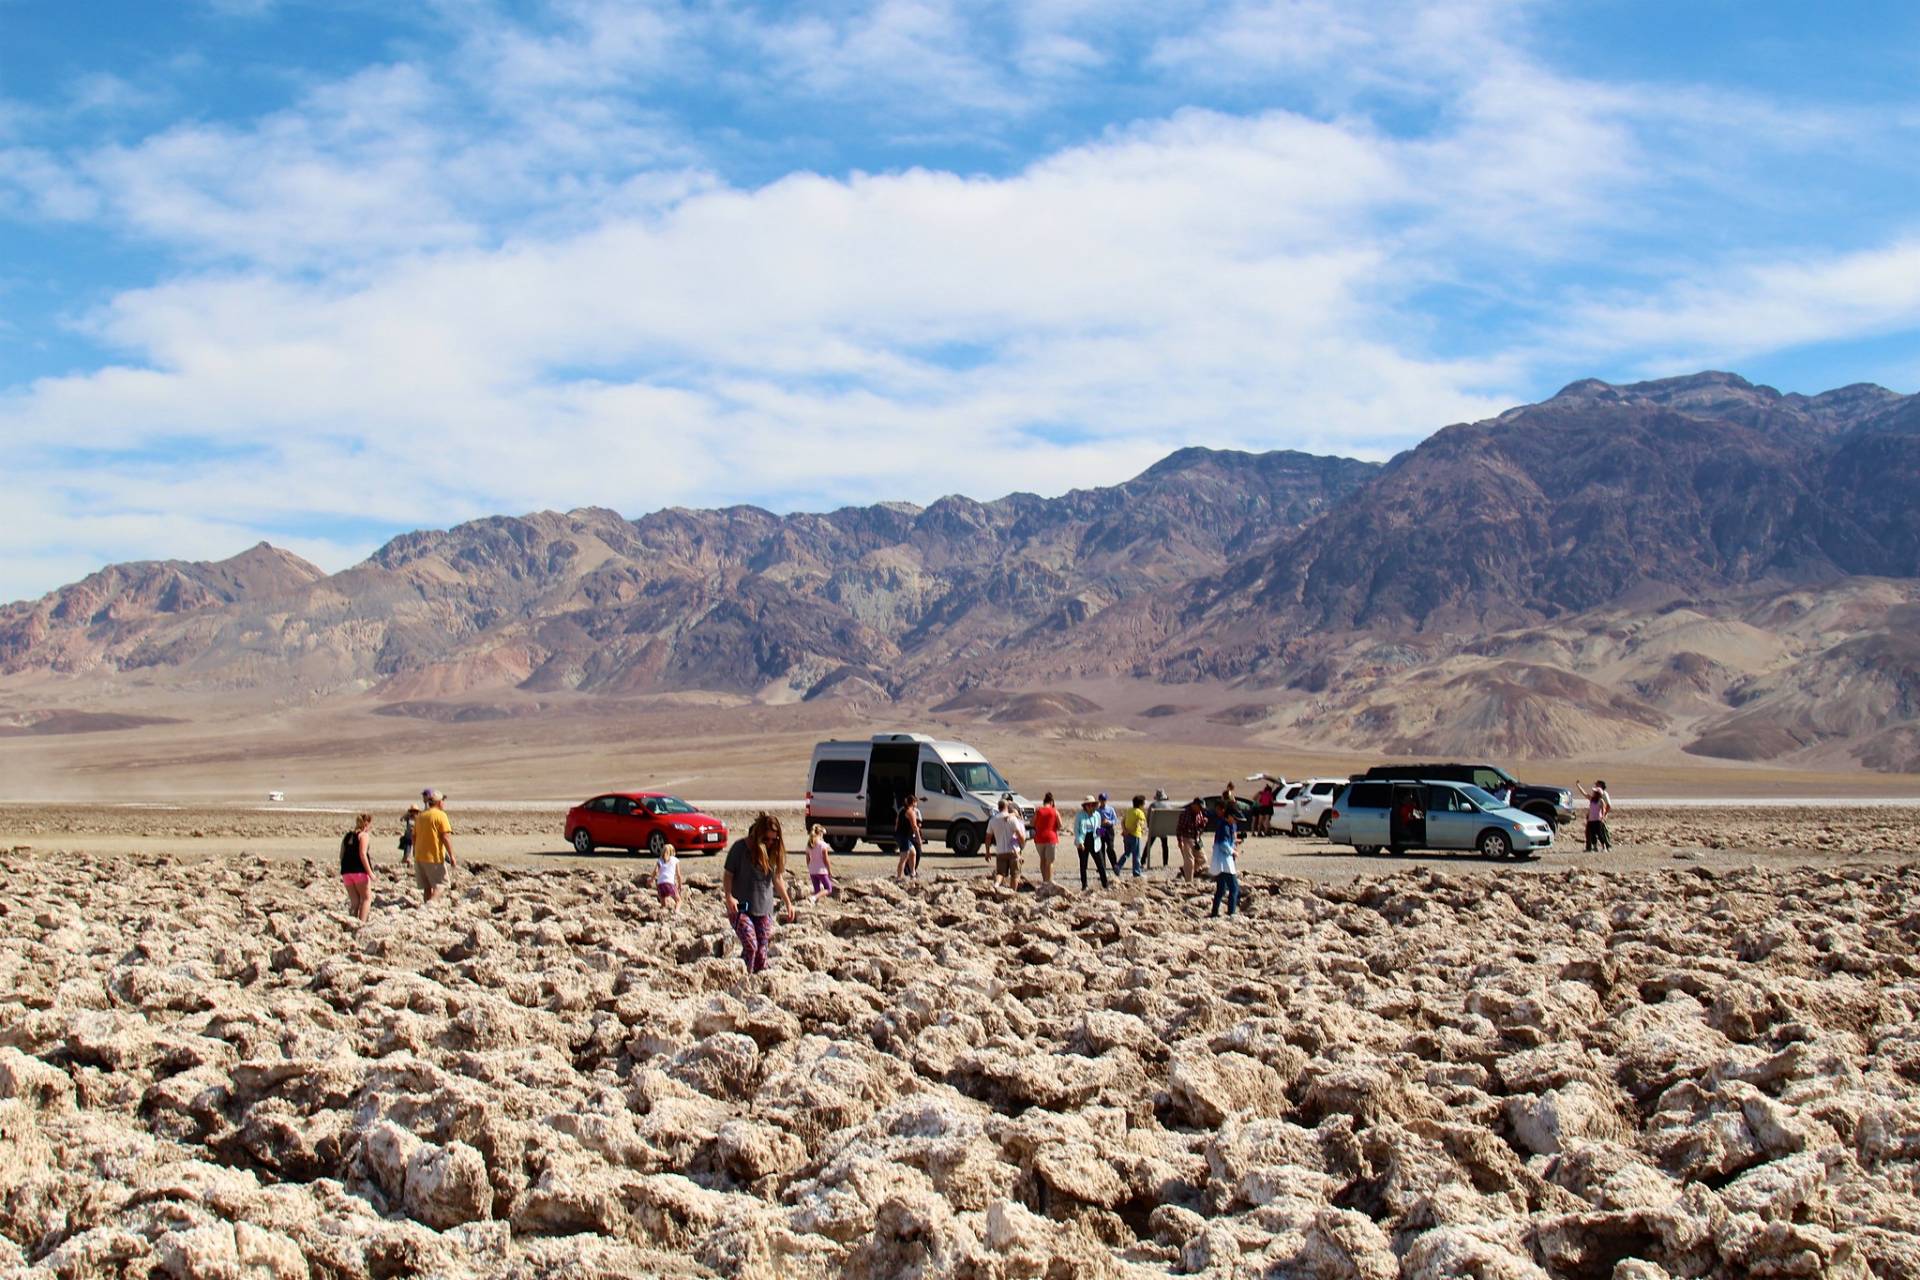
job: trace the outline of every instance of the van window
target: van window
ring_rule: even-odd
[[[950,762],[950,766],[959,784],[969,791],[979,792],[1000,791],[1011,791],[1010,786],[991,764],[980,762]]]
[[[1391,808],[1391,788],[1380,783],[1363,783],[1355,783],[1349,790],[1346,800],[1346,807],[1350,810],[1364,809],[1385,810]]]
[[[923,761],[921,767],[921,789],[928,794],[957,795],[957,789],[949,779],[945,770],[939,763],[932,761]]]
[[[811,789],[816,793],[855,793],[860,790],[865,771],[865,762],[860,760],[828,760],[818,761]]]

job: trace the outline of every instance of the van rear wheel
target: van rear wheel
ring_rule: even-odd
[[[970,857],[978,854],[982,837],[979,828],[968,822],[955,822],[950,830],[948,844],[953,853],[961,858]]]
[[[829,846],[834,853],[843,855],[850,854],[857,845],[857,837],[851,836],[835,836],[828,839]]]

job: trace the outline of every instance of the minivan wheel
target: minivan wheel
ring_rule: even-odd
[[[595,846],[591,836],[587,829],[581,828],[575,831],[571,838],[572,847],[581,856],[593,854]]]
[[[661,857],[667,843],[663,834],[656,831],[651,836],[647,846],[649,854],[657,860]]]
[[[1512,855],[1512,843],[1505,833],[1497,830],[1488,830],[1481,834],[1477,846],[1480,853],[1490,859],[1504,859]]]
[[[949,846],[954,854],[963,858],[977,855],[981,842],[981,833],[977,827],[968,822],[955,822],[950,830],[949,839]]]
[[[1316,835],[1322,839],[1330,838],[1331,817],[1327,815],[1323,815],[1316,825],[1315,830]]]
[[[857,845],[857,838],[852,836],[835,836],[829,838],[828,843],[834,853],[843,855],[850,854]]]

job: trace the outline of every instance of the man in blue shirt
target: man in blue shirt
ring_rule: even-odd
[[[1098,800],[1100,851],[1107,864],[1111,866],[1116,877],[1119,873],[1118,854],[1116,848],[1116,831],[1118,823],[1118,815],[1106,793],[1100,793]]]

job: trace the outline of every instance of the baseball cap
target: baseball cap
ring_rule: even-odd
[[[431,801],[445,799],[444,793],[434,788],[428,787],[422,789],[421,795],[423,800]]]

